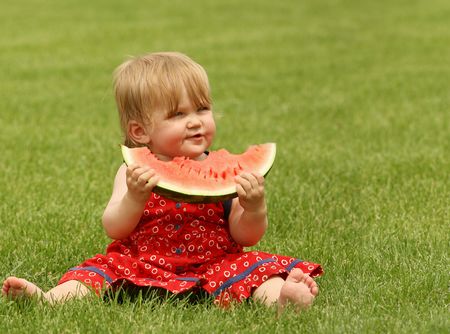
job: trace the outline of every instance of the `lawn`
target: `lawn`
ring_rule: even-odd
[[[111,192],[113,177],[121,162],[120,149],[121,137],[111,86],[113,69],[128,56],[169,49],[186,53],[203,65],[209,73],[219,131],[212,149],[224,147],[238,153],[251,144],[273,141],[279,145],[276,163],[266,181],[270,228],[256,249],[308,259],[322,264],[326,274],[317,280],[322,291],[311,309],[298,315],[290,310],[277,319],[274,310],[250,302],[226,311],[214,307],[207,298],[196,301],[143,299],[105,302],[94,298],[52,307],[31,302],[22,304],[0,299],[0,333],[145,333],[254,333],[449,333],[449,300],[450,96],[450,4],[447,0],[377,1],[340,0],[234,1],[153,1],[19,0],[2,4],[0,12],[0,140],[1,144],[0,211],[0,281],[10,275],[21,276],[49,290],[67,269],[104,250],[109,241],[102,229],[100,219]]]

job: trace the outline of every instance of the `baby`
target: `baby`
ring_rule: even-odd
[[[53,289],[45,293],[34,284],[22,278],[10,277],[3,282],[2,295],[13,297],[37,297],[52,303],[61,302],[95,293],[101,296],[105,291],[125,287],[160,288],[175,294],[203,290],[212,295],[216,304],[224,306],[252,298],[269,306],[276,305],[282,311],[287,303],[292,303],[299,310],[309,307],[318,293],[318,287],[313,278],[322,274],[320,265],[287,256],[271,254],[259,251],[245,251],[244,247],[256,245],[263,236],[268,225],[263,176],[253,173],[245,173],[236,177],[237,198],[223,202],[194,204],[174,201],[152,192],[159,179],[157,173],[147,166],[122,164],[117,171],[111,197],[102,217],[104,231],[113,241],[107,248],[105,254],[99,254],[70,269]],[[206,158],[216,132],[208,79],[205,69],[185,55],[173,52],[161,52],[130,59],[116,69],[114,85],[115,96],[126,145],[130,147],[147,146],[161,161],[169,161],[178,155],[201,161]]]

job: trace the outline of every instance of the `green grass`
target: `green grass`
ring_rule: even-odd
[[[183,333],[215,332],[304,333],[448,333],[450,326],[448,307],[449,260],[450,82],[450,4],[447,0],[379,1],[336,0],[276,1],[83,1],[19,0],[2,4],[0,14],[0,139],[1,143],[0,212],[0,280],[11,274],[30,279],[45,289],[52,288],[67,269],[104,249],[109,241],[101,229],[100,218],[111,191],[113,177],[121,160],[119,146],[121,139],[111,86],[112,71],[127,56],[162,50],[183,51],[205,66],[210,76],[216,110],[221,114],[214,148],[225,147],[238,153],[250,144],[275,140],[279,149],[275,167],[266,181],[271,227],[257,248],[319,262],[324,266],[325,275],[317,280],[322,291],[313,308],[300,315],[288,311],[277,320],[274,311],[252,303],[241,305],[230,311],[219,310],[206,299],[192,305],[185,301],[127,300],[123,303],[82,300],[54,307],[0,300],[0,333],[42,332]]]

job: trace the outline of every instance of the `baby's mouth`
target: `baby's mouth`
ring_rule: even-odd
[[[192,136],[187,137],[189,138],[187,139],[199,139],[203,137],[203,135],[201,134],[196,134]]]

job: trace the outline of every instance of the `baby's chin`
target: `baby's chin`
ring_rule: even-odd
[[[200,151],[202,152],[185,152],[185,153],[180,156],[182,156],[189,159],[199,161],[204,160],[207,156],[204,151]]]
[[[195,160],[204,160],[207,156],[205,153],[206,150],[207,152],[207,147],[206,147],[202,145],[200,147],[200,144],[198,148],[193,148],[188,150],[184,150],[180,152],[180,156],[183,156],[190,159]]]

